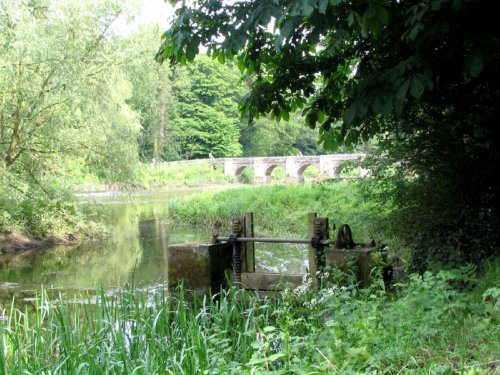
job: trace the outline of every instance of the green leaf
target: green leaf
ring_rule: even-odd
[[[188,60],[189,61],[193,61],[198,52],[198,47],[195,43],[191,43],[187,45],[186,50],[186,57]]]
[[[217,59],[219,63],[224,64],[225,62],[225,56],[223,52],[221,50],[218,54]]]
[[[389,19],[389,14],[387,10],[383,7],[379,5],[375,4],[370,4],[367,8],[363,15],[362,27],[364,36],[367,36],[367,31],[371,32],[374,36],[378,36],[383,26],[387,24]]]
[[[281,111],[281,119],[282,117],[285,121],[289,121],[290,118],[289,113],[289,112],[283,109]]]
[[[319,5],[319,10],[318,8],[319,13],[324,14],[326,14],[326,11],[328,6],[329,0],[320,0]]]
[[[310,110],[309,111],[306,116],[306,123],[311,129],[315,129],[319,114],[317,109],[315,108],[314,108]]]
[[[314,7],[309,4],[309,0],[303,0],[302,3],[301,10],[302,8],[301,15],[305,17],[309,17],[313,12],[314,11]]]
[[[268,333],[268,332],[272,332],[276,330],[276,327],[272,326],[267,326],[263,328],[263,332]]]
[[[269,24],[271,20],[271,8],[267,7],[266,7],[259,21],[259,24],[265,27],[267,27]]]
[[[280,36],[285,40],[289,37],[294,27],[295,22],[294,21],[290,19],[291,20],[287,20],[280,28]]]
[[[403,83],[398,89],[396,95],[397,99],[403,101],[406,97],[411,81],[410,77],[403,82]]]
[[[345,114],[344,116],[344,120],[347,124],[351,124],[353,121],[356,115],[356,103],[353,103],[348,109]]]
[[[274,105],[272,110],[273,114],[277,121],[279,121],[281,117],[281,111],[278,105]]]
[[[477,54],[472,57],[472,58],[469,65],[469,73],[471,77],[477,77],[480,73],[482,70],[484,65],[483,62],[482,58],[478,55]]]
[[[257,341],[255,341],[251,343],[251,347],[254,349],[259,350],[262,345]]]
[[[269,362],[273,362],[279,359],[280,358],[284,357],[287,354],[283,352],[279,352],[267,357],[267,361]]]
[[[321,111],[319,111],[318,120],[321,123],[323,123],[325,119],[325,114],[326,116],[325,112]]]
[[[420,79],[416,76],[414,76],[411,81],[411,86],[410,91],[412,96],[418,99],[420,98],[424,91],[424,87]]]
[[[358,348],[347,348],[346,351],[349,357],[350,357],[357,360],[364,361],[368,360],[370,356],[370,354],[365,346],[362,347]]]

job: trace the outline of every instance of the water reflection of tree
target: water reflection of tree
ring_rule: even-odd
[[[139,206],[127,205],[121,205],[113,208],[112,222],[110,226],[111,234],[109,240],[98,242],[90,242],[74,247],[58,247],[44,251],[32,251],[19,254],[13,254],[0,279],[5,280],[57,286],[74,287],[81,287],[110,286],[119,285],[129,279],[137,264],[141,263],[142,249],[139,239],[139,222],[141,215],[141,210]]]

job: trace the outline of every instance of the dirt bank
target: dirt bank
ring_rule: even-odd
[[[46,248],[58,245],[77,245],[81,240],[73,234],[69,234],[64,237],[58,237],[54,236],[44,237],[43,238],[30,235],[25,233],[13,231],[7,232],[0,232],[0,254],[4,254],[10,252]]]

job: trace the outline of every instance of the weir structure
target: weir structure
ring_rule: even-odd
[[[274,291],[281,290],[285,287],[295,288],[302,284],[305,275],[309,272],[316,287],[320,287],[323,273],[326,267],[337,268],[345,271],[354,265],[359,282],[363,285],[368,285],[370,281],[370,273],[373,265],[372,258],[372,252],[376,249],[374,241],[370,243],[354,243],[350,227],[346,224],[339,226],[335,240],[330,240],[330,227],[328,217],[319,218],[315,213],[308,214],[308,238],[275,238],[255,237],[254,232],[254,213],[248,213],[243,216],[233,218],[231,232],[228,236],[220,236],[215,234],[212,242],[170,245],[168,250],[176,253],[180,258],[183,254],[197,254],[205,265],[205,279],[213,290],[218,290],[225,284],[224,280],[230,279],[232,283],[246,289],[264,291]],[[296,274],[285,274],[256,272],[255,243],[300,243],[308,245],[308,267],[306,273]],[[181,273],[176,275],[178,279],[191,277],[187,267],[186,274],[182,275],[182,269],[177,270]]]

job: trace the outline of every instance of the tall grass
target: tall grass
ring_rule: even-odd
[[[363,241],[373,238],[380,239],[383,226],[384,218],[390,207],[381,207],[363,198],[360,190],[355,182],[330,182],[330,183],[299,185],[275,185],[243,186],[238,188],[219,191],[210,191],[172,199],[169,202],[169,215],[174,223],[211,228],[218,225],[228,227],[232,217],[251,211],[255,212],[255,223],[258,231],[268,233],[279,233],[288,232],[305,235],[307,231],[307,213],[312,212],[317,212],[319,216],[328,216],[334,224],[350,223],[352,227],[357,240]]]
[[[3,312],[0,324],[0,374],[50,373],[79,374],[126,373],[131,374],[253,374],[273,372],[279,374],[411,373],[460,373],[474,374],[493,369],[492,361],[499,359],[500,343],[498,339],[499,317],[498,277],[491,271],[476,283],[473,267],[420,276],[414,275],[407,284],[398,286],[396,292],[389,295],[380,281],[368,289],[360,289],[355,286],[339,286],[345,275],[336,272],[329,276],[329,284],[318,293],[313,292],[308,282],[294,291],[288,290],[272,299],[259,297],[253,293],[233,288],[211,296],[187,298],[185,289],[181,286],[170,294],[163,290],[148,291],[125,289],[113,295],[102,292],[95,297],[87,296],[84,301],[49,300],[44,292],[37,299],[34,310],[18,310],[13,307]]]

